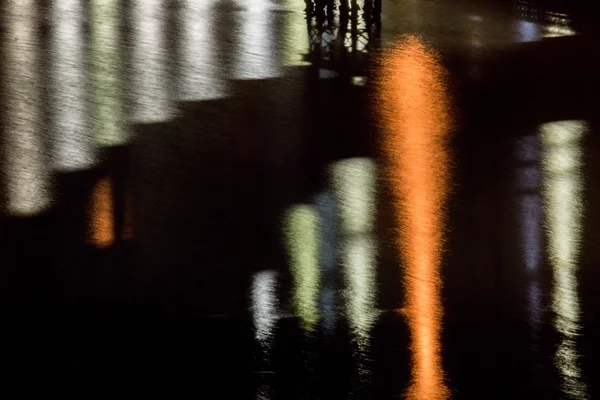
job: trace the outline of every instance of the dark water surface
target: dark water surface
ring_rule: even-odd
[[[272,399],[590,399],[600,396],[599,298],[600,222],[599,55],[599,43],[592,6],[556,3],[410,0],[307,1],[303,0],[4,0],[1,11],[2,211],[0,226],[1,382],[63,384],[74,398],[105,397],[118,382],[134,386],[119,393],[181,397]]]

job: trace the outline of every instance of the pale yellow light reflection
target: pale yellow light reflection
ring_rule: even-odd
[[[283,60],[282,64],[286,66],[301,66],[310,65],[310,63],[304,60],[304,55],[309,54],[309,44],[308,31],[304,11],[306,7],[306,0],[284,0],[282,6],[286,12],[284,16],[284,43]]]
[[[346,313],[360,351],[365,351],[369,341],[370,330],[377,317],[375,306],[376,282],[375,274],[377,249],[374,234],[376,178],[376,163],[370,158],[350,158],[335,162],[329,169],[331,184],[335,196],[338,224],[342,241],[341,255],[345,281],[345,303]]]
[[[319,319],[319,292],[320,280],[319,256],[318,252],[319,248],[319,218],[315,209],[308,205],[294,205],[285,214],[284,221],[287,250],[290,258],[294,289],[293,300],[295,311],[301,319],[302,328],[311,332],[315,327]]]
[[[90,230],[90,240],[93,245],[99,248],[105,248],[111,246],[114,241],[114,216],[113,189],[111,181],[107,178],[102,178],[95,186],[92,196],[92,200],[89,218]]]
[[[39,214],[48,208],[51,203],[50,175],[47,167],[41,135],[42,131],[42,115],[40,63],[40,42],[38,32],[40,25],[37,0],[7,0],[2,2],[1,15],[3,30],[2,44],[4,52],[3,69],[4,106],[2,112],[5,131],[3,143],[4,151],[7,212],[12,215],[27,216]]]
[[[449,190],[449,155],[446,141],[452,125],[448,93],[445,83],[445,70],[441,65],[438,54],[415,35],[405,35],[398,41],[397,45],[382,58],[382,69],[379,74],[379,97],[385,129],[383,149],[389,168],[389,181],[392,187],[398,228],[397,247],[404,265],[404,287],[406,294],[405,313],[410,327],[412,361],[411,370],[412,380],[405,396],[410,399],[445,399],[451,396],[446,385],[440,351],[440,342],[442,318],[442,305],[440,294],[442,283],[440,274],[445,226],[445,205]]]
[[[556,13],[547,13],[547,24],[544,28],[544,37],[549,38],[555,37],[572,36],[578,34],[570,25],[570,19],[568,15]]]
[[[94,138],[99,146],[116,146],[125,144],[128,139],[128,132],[124,105],[125,101],[125,96],[123,76],[124,62],[123,60],[121,26],[120,22],[121,14],[118,0],[92,0],[90,7],[90,22],[91,36],[90,40],[91,56],[91,74],[93,109],[93,122],[92,126]]]
[[[554,285],[552,296],[552,307],[555,314],[555,327],[562,337],[555,355],[555,361],[562,379],[561,389],[569,398],[582,399],[587,398],[587,388],[582,378],[577,347],[577,338],[581,328],[579,320],[580,309],[577,285],[577,273],[582,231],[583,208],[582,138],[588,127],[581,121],[562,121],[544,124],[540,127],[543,146],[544,200],[546,215],[546,225],[549,242],[549,256],[553,267]]]
[[[373,228],[375,216],[375,202],[376,166],[373,160],[366,158],[351,158],[338,161],[330,167],[330,174],[333,188],[336,199],[342,234],[361,233],[365,233],[370,232]]]

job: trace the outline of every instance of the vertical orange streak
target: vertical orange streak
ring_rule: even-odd
[[[90,239],[92,244],[100,248],[104,248],[113,244],[114,240],[114,230],[112,185],[108,178],[104,178],[99,181],[94,189],[90,217],[91,235]]]
[[[392,188],[398,228],[397,247],[404,264],[404,285],[406,293],[405,310],[411,332],[412,380],[406,396],[410,399],[447,399],[451,395],[445,384],[440,351],[440,334],[442,318],[440,263],[445,228],[444,223],[444,208],[448,190],[449,172],[446,139],[451,127],[450,109],[448,96],[444,81],[445,73],[436,53],[415,36],[407,35],[400,42],[383,60],[380,82],[379,99],[386,132],[383,143],[383,151],[388,163],[389,179]]]

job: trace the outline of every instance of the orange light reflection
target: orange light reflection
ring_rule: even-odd
[[[112,184],[108,178],[102,178],[97,184],[94,190],[93,194],[90,219],[91,232],[90,239],[92,244],[100,248],[105,248],[111,246],[114,240],[113,195]]]
[[[446,142],[452,123],[448,93],[445,83],[445,71],[440,63],[439,56],[416,36],[406,34],[393,49],[382,60],[379,83],[379,101],[385,129],[383,150],[388,166],[388,178],[392,188],[398,229],[397,246],[405,267],[404,280],[406,303],[404,308],[411,334],[411,351],[412,355],[411,382],[406,394],[407,399],[448,399],[451,393],[446,386],[440,351],[440,343],[442,316],[440,267],[445,227],[444,207],[449,190],[449,158]]]

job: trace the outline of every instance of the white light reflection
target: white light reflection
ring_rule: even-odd
[[[226,81],[221,76],[219,63],[217,57],[215,44],[219,41],[214,32],[216,31],[213,8],[218,3],[214,0],[183,0],[180,6],[179,15],[181,30],[181,37],[179,42],[181,57],[179,71],[178,99],[185,101],[196,101],[220,99],[226,96]]]
[[[582,378],[577,349],[577,337],[581,328],[579,320],[580,308],[576,273],[581,242],[583,211],[583,185],[581,141],[587,127],[583,121],[562,121],[544,124],[540,127],[543,146],[544,200],[546,215],[546,224],[549,241],[549,256],[553,267],[554,285],[552,296],[552,308],[555,314],[555,327],[562,337],[555,355],[555,361],[562,379],[561,389],[569,398],[580,399],[587,398],[587,388]]]
[[[85,30],[84,0],[58,0],[52,3],[51,20],[52,24],[51,47],[51,99],[52,119],[51,123],[53,164],[56,169],[63,171],[69,171],[89,168],[95,163],[95,150],[90,132],[90,128],[86,90]]]
[[[277,287],[277,275],[275,271],[268,270],[256,273],[253,278],[251,295],[253,320],[254,324],[255,337],[264,348],[268,348],[272,340],[278,316]]]
[[[339,161],[332,165],[330,170],[333,189],[336,197],[336,201],[339,209],[340,223],[343,234],[362,233],[370,232],[372,230],[375,216],[375,178],[376,166],[373,160],[366,158],[352,158]]]
[[[241,33],[240,38],[241,44],[241,48],[236,57],[235,79],[264,79],[273,78],[279,76],[281,72],[274,51],[275,40],[274,35],[274,21],[272,9],[268,2],[260,0],[233,0],[244,10],[239,13],[238,20],[241,26]]]
[[[344,240],[342,255],[342,263],[344,270],[346,284],[345,299],[349,321],[357,343],[360,349],[364,350],[368,344],[371,329],[378,316],[375,306],[376,284],[376,276],[375,272],[377,251],[375,238],[368,233],[363,235],[354,235]]]
[[[128,139],[128,132],[124,104],[125,97],[123,78],[124,63],[121,48],[122,42],[120,18],[120,8],[118,0],[92,0],[90,5],[91,31],[91,55],[92,67],[91,71],[93,110],[93,120],[92,129],[97,144],[101,146],[116,146],[125,144]]]
[[[5,0],[2,7],[2,14],[4,57],[3,63],[4,85],[4,111],[3,121],[5,129],[4,148],[7,212],[12,215],[25,216],[39,214],[49,207],[51,200],[49,176],[41,139],[41,100],[40,51],[38,33],[38,8],[36,0]]]
[[[319,319],[319,311],[318,307],[319,297],[319,288],[321,277],[321,272],[319,266],[319,216],[312,206],[306,205],[293,205],[286,213],[284,217],[287,250],[290,258],[294,290],[293,300],[295,311],[299,315],[303,329],[310,331],[314,330],[315,326]]]
[[[133,19],[132,23],[133,35],[132,41],[133,69],[133,120],[137,123],[152,123],[168,121],[175,113],[174,106],[171,102],[169,91],[169,78],[167,44],[167,3],[162,0],[132,0],[132,13]]]

